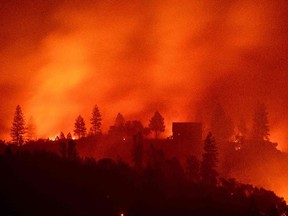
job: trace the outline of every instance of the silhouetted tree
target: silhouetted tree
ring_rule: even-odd
[[[72,140],[73,137],[72,136],[70,132],[67,134],[67,138],[68,140]]]
[[[206,139],[205,138],[204,149],[203,157],[201,165],[201,179],[203,182],[204,183],[210,185],[215,185],[217,182],[217,175],[218,175],[216,170],[217,166],[218,159],[217,156],[218,156],[216,143],[213,136],[211,132],[210,131]]]
[[[120,128],[120,127],[124,127],[125,124],[125,120],[122,114],[120,113],[118,113],[116,119],[115,118],[115,122],[114,126]]]
[[[151,131],[149,127],[144,127],[143,130],[143,135],[146,136],[150,136],[148,135],[152,132]]]
[[[80,114],[76,119],[74,127],[75,127],[74,131],[74,135],[78,136],[79,139],[83,137],[85,137],[86,133],[86,129],[85,122],[82,116]]]
[[[27,140],[28,142],[36,139],[36,127],[34,121],[32,117],[30,117],[27,124]]]
[[[226,140],[233,135],[234,129],[233,123],[230,117],[226,115],[226,114],[222,106],[218,103],[216,106],[214,111],[212,115],[211,124],[211,130],[212,132],[218,140],[223,141],[221,140]]]
[[[63,160],[55,154],[44,151],[36,151],[32,153],[21,151],[15,154],[8,151],[4,155],[0,152],[0,164],[1,176],[0,180],[1,190],[1,215],[67,215],[71,216],[86,215],[118,215],[122,214],[129,215],[147,215],[151,216],[190,215],[252,216],[287,215],[287,207],[285,201],[270,191],[228,180],[219,187],[196,184],[191,184],[183,180],[183,172],[180,162],[175,158],[163,160],[158,170],[149,166],[141,172],[136,172],[122,162],[117,162],[107,158],[96,161],[90,157],[80,161],[74,145],[69,149],[69,160]],[[11,144],[8,148],[14,148]]]
[[[94,107],[92,112],[92,116],[90,120],[91,126],[92,124],[91,130],[90,130],[93,135],[95,135],[101,133],[101,120],[102,122],[101,115],[99,109],[97,105],[94,106],[96,107]]]
[[[134,167],[138,170],[142,168],[143,162],[143,138],[141,133],[136,134],[138,135],[134,135],[133,139],[134,143],[132,150],[132,158],[134,165]]]
[[[156,111],[154,115],[151,119],[149,125],[149,129],[150,127],[151,131],[154,131],[155,135],[155,139],[158,139],[159,135],[159,133],[164,132],[165,130],[164,119],[158,111]]]
[[[12,141],[16,143],[18,145],[22,145],[24,141],[24,135],[26,131],[25,130],[25,122],[23,114],[20,106],[18,105],[17,105],[12,124],[11,133]]]
[[[125,129],[126,129],[128,134],[133,135],[139,134],[140,133],[142,134],[144,128],[141,122],[142,121],[135,120],[133,121],[127,121],[125,124]]]
[[[111,136],[115,138],[122,139],[128,134],[126,134],[125,125],[125,120],[122,114],[120,113],[118,113],[116,117],[115,122],[113,126],[110,126],[108,133]]]
[[[266,110],[266,106],[262,103],[258,103],[258,104],[255,111],[253,120],[252,137],[255,140],[259,141],[263,141],[264,140],[269,141],[269,137],[270,135],[269,130],[270,132],[268,121],[268,113]]]
[[[60,133],[59,139],[61,140],[65,140],[66,139],[64,134],[65,133],[61,132]]]

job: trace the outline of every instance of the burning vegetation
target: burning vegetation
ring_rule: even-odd
[[[99,202],[99,211],[110,209],[112,215],[141,215],[138,210],[156,210],[171,205],[170,214],[181,215],[177,210],[186,208],[185,202],[194,203],[188,212],[214,213],[247,215],[286,213],[283,201],[261,187],[265,187],[288,200],[287,148],[288,96],[287,32],[288,9],[286,0],[239,0],[225,0],[218,2],[211,0],[164,0],[130,1],[80,0],[59,1],[49,0],[0,0],[0,122],[1,166],[9,175],[1,181],[3,185],[23,183],[29,189],[7,187],[3,192],[3,205],[10,209],[14,195],[19,195],[16,190],[28,193],[35,189],[40,189],[31,196],[31,202],[47,195],[38,205],[44,208],[46,201],[65,215],[88,215],[89,211],[95,213],[90,204]],[[83,193],[85,200],[72,200],[69,195],[81,191],[81,187],[59,175],[63,172],[74,179],[73,169],[88,179],[76,179],[88,184]],[[133,203],[134,193],[122,191],[121,186],[127,190],[125,182],[112,181],[117,178],[138,184],[130,186],[132,190],[145,194]],[[6,214],[35,213],[40,214],[41,208],[31,211],[22,204],[17,209]],[[99,184],[109,180],[102,192],[88,180],[90,175],[97,183],[97,176],[103,177]],[[42,176],[48,176],[57,189],[46,188]],[[39,173],[39,183],[22,172],[22,168],[29,173]],[[28,158],[44,166],[43,172],[28,162]],[[89,186],[94,193],[99,192],[96,200],[90,198]],[[185,197],[184,201],[177,203],[175,197]],[[67,209],[58,207],[60,202],[68,205]],[[153,201],[164,200],[156,206]],[[232,208],[222,207],[229,202]],[[56,161],[64,167],[55,167]],[[49,171],[55,168],[58,174]],[[113,180],[105,178],[111,174]],[[15,168],[23,162],[23,167]],[[196,196],[201,198],[197,204]],[[37,152],[42,149],[49,152]],[[73,208],[73,213],[66,211]],[[192,193],[187,195],[184,190]]]
[[[94,106],[90,120],[91,128],[87,134],[87,126],[82,116],[78,116],[75,120],[73,137],[69,131],[66,137],[63,132],[51,139],[37,139],[26,138],[27,131],[21,107],[17,105],[11,131],[12,141],[7,147],[3,146],[2,150],[3,154],[19,155],[23,151],[28,151],[31,157],[42,149],[56,153],[61,160],[75,161],[85,164],[88,159],[96,162],[95,157],[100,161],[112,160],[108,163],[122,163],[138,175],[143,175],[147,172],[152,172],[161,180],[158,184],[163,181],[168,184],[176,190],[182,190],[175,185],[186,183],[188,187],[198,185],[203,189],[210,186],[216,190],[228,190],[226,195],[238,197],[236,203],[239,197],[244,195],[245,211],[238,215],[244,215],[249,211],[256,211],[254,213],[268,212],[273,210],[284,213],[286,209],[284,200],[279,199],[276,203],[276,198],[269,198],[269,207],[264,208],[263,201],[258,200],[256,205],[249,202],[259,196],[267,200],[270,193],[251,185],[243,185],[236,182],[234,178],[242,182],[264,186],[275,191],[283,197],[287,194],[282,190],[277,191],[277,187],[271,184],[270,176],[277,185],[277,180],[280,188],[283,183],[275,174],[271,167],[284,165],[288,160],[288,156],[276,149],[277,144],[269,140],[269,130],[268,113],[264,104],[259,103],[255,110],[252,127],[250,131],[242,120],[236,131],[222,108],[218,103],[213,114],[210,129],[207,137],[201,123],[189,122],[175,122],[172,126],[172,135],[164,139],[163,133],[160,139],[159,135],[166,129],[164,118],[158,111],[151,118],[148,127],[144,127],[140,120],[126,121],[122,114],[118,113],[114,123],[107,132],[102,130],[102,117],[98,106]],[[220,195],[215,191],[215,196]],[[249,209],[253,205],[254,210]],[[191,211],[196,210],[192,207]]]

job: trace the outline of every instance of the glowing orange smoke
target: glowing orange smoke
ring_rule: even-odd
[[[38,137],[46,137],[58,134],[61,130],[65,133],[72,132],[75,118],[81,113],[88,125],[93,106],[97,104],[102,112],[104,132],[112,124],[117,113],[122,112],[126,119],[141,119],[146,126],[150,117],[157,109],[166,119],[167,136],[172,121],[201,120],[209,119],[206,111],[210,109],[218,98],[234,120],[243,115],[251,120],[252,106],[259,100],[267,103],[271,125],[271,140],[278,142],[280,150],[287,150],[287,125],[288,115],[285,109],[288,105],[287,72],[288,68],[287,61],[287,27],[288,13],[286,0],[273,1],[263,0],[224,1],[218,2],[213,0],[195,1],[188,0],[146,1],[68,1],[42,1],[36,1],[32,3],[15,5],[3,0],[0,30],[2,36],[0,54],[0,105],[0,137],[9,140],[9,130],[13,113],[17,104],[21,105],[27,118],[33,116],[37,127]]]
[[[29,40],[16,42],[25,48],[22,56],[18,56],[20,46],[12,46],[0,53],[5,60],[2,64],[5,72],[1,76],[5,83],[16,83],[22,93],[16,94],[8,103],[5,113],[9,113],[2,128],[6,128],[6,139],[15,104],[22,104],[27,116],[34,116],[37,125],[39,136],[44,137],[55,134],[61,130],[65,132],[72,131],[75,117],[81,113],[88,123],[92,107],[97,103],[103,115],[104,131],[112,123],[117,113],[122,112],[127,119],[132,118],[142,119],[146,125],[154,110],[159,110],[166,119],[167,129],[172,121],[194,120],[198,110],[203,110],[212,104],[204,104],[212,91],[221,100],[234,117],[242,115],[241,111],[258,99],[271,104],[276,103],[272,99],[278,93],[278,101],[284,100],[286,89],[278,91],[287,76],[280,73],[278,68],[258,67],[264,63],[275,64],[275,57],[283,55],[280,48],[270,57],[270,47],[278,48],[274,41],[282,39],[273,37],[281,26],[281,18],[278,12],[284,9],[279,2],[277,5],[269,1],[259,1],[223,2],[216,4],[212,1],[179,1],[169,0],[164,3],[158,0],[149,2],[136,1],[121,3],[101,1],[97,3],[88,1],[81,3],[76,1],[70,4],[40,5],[23,5],[23,17],[18,17],[26,21],[27,29],[37,31],[40,39],[34,38],[27,33]],[[45,17],[51,24],[43,27],[37,25],[38,17],[26,16],[24,12],[30,10],[31,14],[49,8],[49,16]],[[283,108],[277,109],[272,104],[270,114],[273,123],[282,121],[276,113],[283,112]],[[277,83],[267,92],[269,83]],[[273,71],[274,82],[267,71]],[[11,71],[16,75],[16,79],[10,78]],[[16,29],[16,25],[11,21],[10,25]],[[283,140],[288,140],[282,132]],[[249,110],[243,113],[253,112]]]

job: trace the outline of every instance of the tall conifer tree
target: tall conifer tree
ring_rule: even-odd
[[[151,131],[154,131],[155,135],[155,139],[158,139],[160,133],[165,131],[164,119],[161,114],[157,111],[156,111],[154,115],[151,119],[149,125],[149,129],[150,127]]]
[[[95,105],[94,109],[93,107],[92,115],[90,121],[90,122],[92,126],[90,131],[91,131],[93,135],[95,135],[101,133],[101,120],[102,122],[101,115],[99,109],[97,105]]]
[[[75,127],[74,131],[74,135],[78,136],[79,139],[86,136],[86,129],[85,122],[82,116],[80,114],[76,119],[74,127]]]
[[[24,136],[26,131],[25,130],[25,122],[22,110],[20,106],[18,105],[17,105],[13,120],[11,129],[11,133],[12,141],[16,143],[18,145],[22,145],[24,141]]]
[[[217,176],[218,174],[216,170],[217,166],[218,159],[218,155],[216,143],[213,136],[211,132],[210,131],[206,139],[205,138],[204,149],[203,157],[201,165],[201,178],[203,182],[204,183],[210,185],[215,185],[217,182]]]
[[[268,120],[268,112],[267,112],[265,104],[261,103],[258,103],[258,104],[255,111],[253,120],[252,137],[254,140],[261,141],[269,141],[270,132]]]

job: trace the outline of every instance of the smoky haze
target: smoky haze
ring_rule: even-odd
[[[243,1],[224,1],[216,2],[211,0],[197,1],[156,0],[152,1],[38,1],[2,0],[0,4],[1,15],[0,24],[1,47],[0,78],[0,132],[3,139],[9,139],[9,131],[14,110],[17,104],[21,105],[26,119],[33,115],[39,137],[53,136],[62,130],[66,133],[73,130],[74,119],[80,114],[84,115],[87,124],[94,104],[99,106],[103,119],[104,131],[112,124],[117,113],[121,112],[127,119],[139,119],[146,123],[156,109],[163,113],[168,130],[172,121],[185,121],[198,120],[201,112],[201,119],[208,122],[210,110],[216,100],[221,102],[223,106],[236,123],[241,115],[250,120],[256,101],[263,101],[268,107],[272,140],[278,142],[281,150],[288,150],[287,141],[288,114],[286,110],[288,99],[287,76],[288,60],[287,62],[288,8],[286,0],[272,1],[265,0]]]

